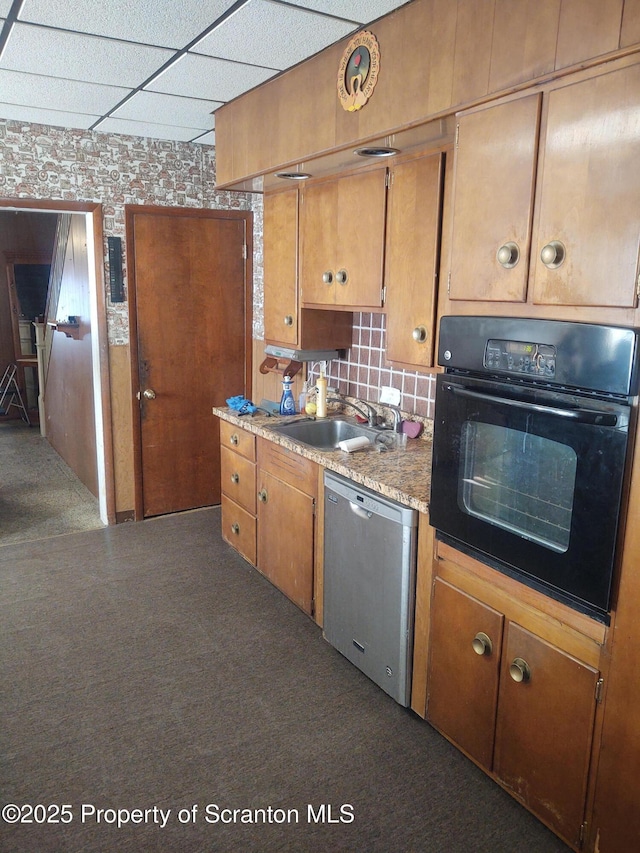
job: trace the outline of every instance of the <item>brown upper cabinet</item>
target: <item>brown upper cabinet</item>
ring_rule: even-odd
[[[358,172],[337,178],[306,185],[301,192],[301,292],[302,304],[308,306],[338,306],[348,310],[355,308],[374,310],[383,306],[383,262],[386,208],[386,167]]]
[[[637,211],[640,207],[640,112],[638,108],[640,65],[635,64],[577,81],[459,115],[455,158],[449,291],[450,300],[515,303],[534,305],[633,308],[637,300],[638,249]]]
[[[299,193],[297,188],[265,194],[264,201],[264,315],[265,339],[269,343],[295,349],[341,349],[351,346],[352,314],[345,312],[312,310],[300,308],[298,288],[298,221]]]
[[[443,154],[437,153],[394,164],[390,170],[385,253],[385,302],[387,314],[387,341],[386,356],[388,361],[420,367],[433,366],[440,232],[440,218]]]

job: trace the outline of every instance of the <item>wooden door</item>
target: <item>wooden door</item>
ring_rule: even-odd
[[[433,598],[427,712],[427,720],[453,741],[471,757],[487,769],[491,771],[493,749],[503,623],[503,615],[438,578],[435,579]]]
[[[436,154],[415,159],[395,165],[391,170],[388,205],[385,262],[385,273],[387,320],[387,360],[424,367],[433,367],[438,253],[440,234],[440,204],[442,155]]]
[[[298,217],[298,189],[264,195],[264,321],[265,339],[271,342],[295,348],[299,344],[298,325],[297,277]]]
[[[503,651],[494,758],[494,774],[547,824],[572,845],[578,845],[581,825],[584,819],[586,790],[595,715],[597,671],[537,637],[514,623],[508,623]],[[531,674],[520,681],[513,680],[510,667],[524,661]]]
[[[536,94],[459,116],[457,144],[455,158],[449,291],[451,300],[468,300],[514,302],[526,302],[535,174],[537,156],[540,95]],[[502,247],[511,248],[511,243],[517,247],[518,255],[517,263],[507,259],[507,267],[500,263],[497,256]]]
[[[635,307],[638,270],[640,189],[640,65],[634,65],[552,91],[548,95],[546,133],[542,144],[535,233],[532,258],[533,296],[536,303],[569,305]],[[540,257],[543,248],[555,242],[561,243],[567,255],[559,266],[545,266]]]
[[[335,304],[349,307],[376,308],[382,305],[383,266],[386,211],[386,167],[347,176],[338,181],[337,221],[337,251],[334,249],[336,283],[335,288]]]
[[[334,305],[336,300],[335,259],[338,236],[337,225],[338,181],[330,180],[304,187],[301,195],[300,224],[301,256],[300,261],[300,282],[302,304]]]
[[[247,336],[250,307],[245,256],[246,226],[250,214],[224,211],[191,211],[133,207],[127,209],[130,266],[129,275],[135,331],[134,351],[132,357],[134,393],[140,391],[137,461],[136,517],[151,516],[220,503],[220,469],[219,422],[211,413],[212,406],[223,406],[228,396],[249,393],[250,371]]]

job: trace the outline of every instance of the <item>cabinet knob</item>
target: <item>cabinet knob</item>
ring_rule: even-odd
[[[233,472],[235,473],[231,474],[231,479],[232,483],[236,484],[239,483],[239,475],[237,472]]]
[[[333,283],[333,273],[330,271],[325,271],[323,274],[322,279],[324,283],[329,285]]]
[[[498,249],[496,257],[499,263],[505,268],[509,269],[517,265],[520,255],[520,251],[518,245],[513,242],[507,242]]]
[[[230,443],[233,445],[238,445],[238,440],[239,442],[238,435],[233,433],[230,437]]]
[[[258,498],[260,502],[266,503],[267,501],[267,493],[266,489],[263,489],[258,492]]]
[[[559,241],[552,241],[543,247],[540,254],[541,261],[548,269],[556,269],[564,262],[566,255],[566,247]]]
[[[483,632],[477,633],[472,642],[473,651],[480,656],[490,656],[492,652],[492,642],[489,636]]]
[[[531,671],[527,662],[521,658],[515,658],[509,668],[509,675],[515,682],[522,683],[526,683],[530,681],[531,675]]]
[[[240,531],[240,528],[238,523],[233,523],[231,526],[231,530],[235,535],[239,535]]]
[[[424,325],[420,325],[413,329],[412,336],[413,340],[419,343],[424,343],[427,341],[428,335],[427,329]]]
[[[293,319],[292,315],[286,315],[284,318],[284,324],[289,327],[293,325]]]
[[[347,283],[348,279],[348,272],[344,269],[340,269],[336,274],[336,280],[338,283],[343,285]]]

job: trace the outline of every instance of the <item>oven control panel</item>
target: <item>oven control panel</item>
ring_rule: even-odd
[[[485,369],[517,374],[523,374],[548,379],[555,378],[556,360],[556,348],[550,345],[517,341],[488,339],[485,351],[484,363]]]

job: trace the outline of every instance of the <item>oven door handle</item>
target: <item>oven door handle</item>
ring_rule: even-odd
[[[442,387],[458,396],[481,400],[485,402],[493,402],[520,409],[559,416],[576,422],[601,426],[612,427],[618,425],[618,415],[611,413],[605,413],[584,408],[572,409],[566,409],[554,406],[548,406],[537,403],[532,403],[490,395],[475,391],[459,386],[445,383]]]

